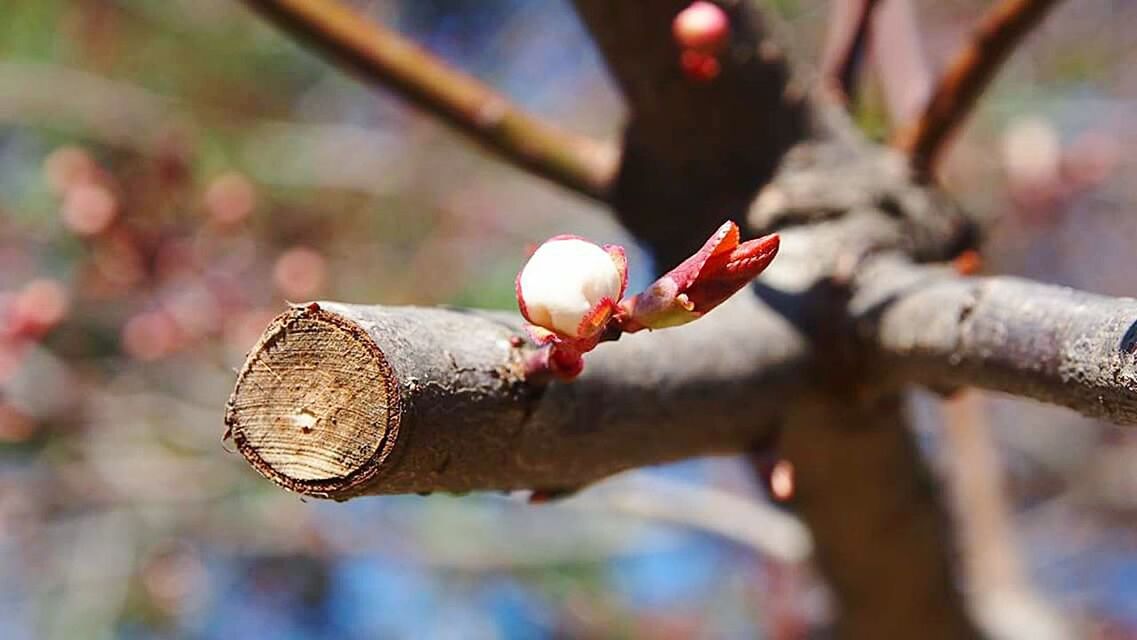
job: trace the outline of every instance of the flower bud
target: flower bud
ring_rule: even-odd
[[[699,0],[690,5],[676,16],[672,25],[673,36],[680,49],[696,51],[707,54],[714,54],[721,50],[728,40],[730,29],[729,20],[723,9],[711,2]]]
[[[626,261],[623,248],[611,245],[603,247],[573,236],[559,236],[548,240],[535,251],[516,278],[516,291],[521,313],[532,324],[552,332],[562,339],[586,339],[596,336],[605,328],[626,288],[627,278]]]

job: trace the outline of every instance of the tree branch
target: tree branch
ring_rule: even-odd
[[[885,260],[864,273],[861,291],[852,303],[864,338],[872,344],[883,360],[884,370],[894,377],[940,388],[972,386],[1014,394],[1058,405],[1119,424],[1137,424],[1137,299],[1106,297],[1011,277],[965,278],[938,267],[917,267]]]
[[[967,116],[1004,61],[1023,39],[1045,16],[1058,0],[1002,0],[980,20],[972,33],[969,42],[956,55],[939,81],[930,101],[920,119],[895,140],[894,145],[910,154],[913,167],[919,175],[928,176],[934,169],[939,156],[950,137]]]
[[[879,0],[860,0],[853,2],[838,0],[831,3],[826,45],[822,55],[821,68],[822,81],[829,95],[845,106],[855,97],[857,81],[873,29],[874,16]]]
[[[926,105],[931,92],[933,79],[928,64],[921,33],[911,0],[886,0],[876,11],[871,45],[873,62],[878,71],[885,101],[893,124],[898,125],[912,122]]]
[[[805,562],[812,553],[812,541],[808,531],[798,519],[767,503],[710,486],[682,483],[654,474],[633,472],[613,479],[577,494],[566,506],[587,509],[613,511],[694,528],[711,533],[745,546],[778,562],[794,565]]]
[[[769,38],[759,14],[751,2],[722,3],[730,19],[731,33],[727,51],[720,55],[721,73],[709,83],[694,82],[681,73],[680,52],[672,37],[671,22],[690,0],[656,0],[649,3],[602,0],[575,0],[576,9],[592,34],[625,97],[630,112],[620,167],[612,192],[612,205],[624,225],[655,254],[658,266],[667,268],[691,254],[726,218],[741,218],[757,190],[773,175],[783,154],[810,131],[809,107],[801,91],[790,86],[788,69],[781,49]]]
[[[366,494],[503,489],[572,489],[625,469],[695,456],[743,451],[768,439],[787,400],[799,389],[808,347],[791,326],[752,295],[739,295],[694,325],[667,330],[667,336],[631,334],[590,354],[584,376],[570,384],[530,385],[522,380],[523,330],[513,316],[429,309],[369,307],[328,303],[296,307],[276,319],[250,353],[229,403],[226,422],[242,454],[262,474],[287,489],[314,496],[340,499]]]
[[[395,32],[369,21],[335,0],[244,0],[247,4],[294,36],[314,45],[321,52],[365,80],[394,91],[421,109],[438,117],[523,169],[597,200],[606,201],[618,154],[610,146],[560,130],[520,110],[506,98],[473,78],[451,68]]]
[[[858,397],[856,386],[830,389],[797,405],[786,424],[779,445],[780,453],[794,463],[794,506],[814,534],[817,562],[827,577],[838,602],[837,636],[844,639],[919,638],[953,640],[978,637],[954,582],[950,551],[953,545],[941,501],[906,425],[900,395],[891,392],[880,397]]]
[[[227,410],[227,422],[243,455],[265,476],[288,489],[315,496],[343,499],[359,494],[571,487],[595,481],[621,470],[694,456],[748,451],[780,432],[779,451],[795,464],[798,509],[813,533],[820,565],[838,593],[843,637],[908,637],[915,628],[959,638],[973,634],[952,583],[941,508],[901,418],[894,389],[911,381],[942,387],[972,384],[1052,402],[1124,423],[1137,423],[1137,300],[1113,299],[1010,278],[960,278],[949,269],[882,257],[868,262],[854,282],[847,313],[823,304],[838,292],[816,289],[797,295],[778,283],[793,274],[772,272],[774,281],[738,296],[697,323],[661,333],[629,335],[590,354],[585,374],[577,382],[534,389],[519,378],[519,326],[512,316],[458,311],[332,305],[296,307],[275,321],[249,356]],[[848,349],[843,315],[872,358]],[[802,233],[788,233],[787,241],[805,241]]]

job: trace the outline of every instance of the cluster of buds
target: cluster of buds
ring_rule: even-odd
[[[536,249],[517,277],[516,290],[520,311],[528,322],[527,329],[536,343],[544,347],[534,354],[526,367],[531,378],[546,375],[566,380],[576,377],[583,369],[583,355],[603,341],[618,338],[622,333],[679,326],[701,317],[736,293],[768,266],[777,252],[779,241],[777,234],[741,243],[738,225],[726,221],[700,250],[638,294],[625,299],[627,283],[627,262],[624,248],[614,245],[600,246],[575,236],[556,236]]]
[[[724,10],[710,1],[698,0],[687,7],[676,16],[672,24],[673,37],[680,50],[680,66],[685,76],[694,82],[705,83],[714,80],[721,71],[719,56],[726,47],[730,34],[730,22]]]

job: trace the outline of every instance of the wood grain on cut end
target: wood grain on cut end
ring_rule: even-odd
[[[276,318],[249,353],[227,407],[226,422],[242,455],[264,476],[288,490],[317,497],[349,497],[356,488],[373,478],[394,445],[401,416],[398,387],[394,374],[382,352],[359,327],[313,304],[294,308]]]

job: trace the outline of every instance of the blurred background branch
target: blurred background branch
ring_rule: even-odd
[[[884,102],[893,125],[901,126],[914,121],[922,109],[926,106],[934,78],[927,61],[925,34],[921,30],[912,0],[879,0],[880,5],[875,14],[870,47],[873,66],[878,72]]]
[[[943,403],[943,426],[948,486],[957,527],[967,584],[967,593],[976,619],[994,639],[1036,638],[1040,640],[1059,640],[1075,637],[1073,628],[1036,591],[1024,567],[1018,538],[1014,530],[995,443],[984,415],[981,396],[973,392],[962,391]]]
[[[847,104],[855,99],[858,78],[871,43],[875,12],[880,0],[858,0],[854,2],[831,2],[826,44],[822,54],[821,73],[823,86],[839,102]]]
[[[1019,44],[1056,4],[1058,0],[1000,0],[981,18],[964,45],[956,54],[940,77],[928,103],[919,119],[900,132],[894,144],[911,156],[914,170],[921,175],[928,175],[935,170],[939,155],[943,152],[954,132],[964,121],[1007,57],[1018,48]]]
[[[562,131],[520,110],[506,98],[473,78],[451,68],[395,32],[369,20],[336,0],[244,0],[247,4],[283,28],[364,79],[396,92],[418,107],[434,115],[528,171],[592,198],[606,200],[618,153],[607,145]]]
[[[617,477],[584,491],[565,502],[565,506],[609,510],[700,529],[717,534],[788,565],[804,563],[813,552],[810,533],[797,519],[768,504],[721,490],[682,483],[663,477],[631,474]]]

